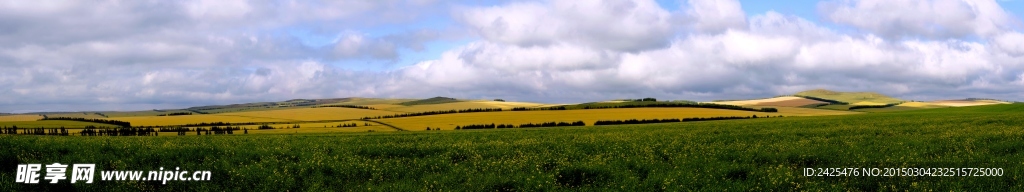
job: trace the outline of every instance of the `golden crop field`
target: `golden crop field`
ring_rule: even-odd
[[[947,106],[938,105],[924,102],[907,102],[897,105],[898,106],[908,107],[925,108],[934,108],[949,107]]]
[[[453,110],[471,109],[480,108],[496,108],[509,109],[517,107],[529,107],[527,108],[545,106],[547,104],[523,102],[509,102],[487,101],[468,101],[449,103],[407,106],[390,104],[370,105],[368,106],[383,110],[402,112],[423,112],[430,111]]]
[[[254,122],[277,122],[331,120],[356,119],[368,116],[374,116],[395,114],[399,112],[332,107],[324,107],[322,108],[307,108],[241,112],[213,114],[204,114],[173,116],[157,116],[123,117],[111,118],[109,119],[131,122],[133,126],[160,126],[173,125],[194,124],[206,122],[231,122],[235,123]]]
[[[94,113],[60,113],[56,114],[47,114],[47,117],[53,118],[56,117],[66,117],[76,118],[97,119],[104,119],[105,117],[98,115]]]
[[[278,119],[277,121],[305,121],[328,120],[358,119],[369,116],[376,116],[398,114],[399,112],[376,110],[359,109],[338,107],[323,107],[319,108],[311,108],[291,109],[247,112],[227,113],[217,114],[215,115],[228,116],[238,116],[259,118]]]
[[[173,125],[194,124],[206,122],[233,122],[237,123],[248,122],[272,122],[285,121],[280,119],[237,116],[233,116],[218,114],[199,114],[195,115],[169,116],[149,116],[127,117],[108,118],[114,120],[131,122],[132,126],[164,126]]]
[[[717,109],[695,108],[619,108],[613,109],[567,110],[543,111],[520,111],[465,113],[384,119],[378,120],[412,131],[426,130],[426,127],[435,128],[439,127],[445,130],[451,130],[458,126],[473,124],[512,124],[516,125],[528,123],[557,122],[568,122],[581,120],[590,125],[599,120],[651,119],[655,118],[659,119],[674,118],[731,116],[749,116],[753,115],[762,116],[776,116],[780,115],[787,116],[810,115],[814,112],[824,110],[792,108],[787,110],[782,109],[777,113],[770,113]],[[797,113],[788,113],[784,111],[789,111]]]
[[[35,121],[41,119],[42,119],[42,117],[38,115],[2,115],[4,116],[0,116],[0,122],[21,121]]]
[[[94,126],[101,127],[105,126],[112,127],[112,125],[87,122],[74,121],[54,120],[48,120],[44,121],[6,121],[0,122],[0,127],[7,127],[16,126],[20,128],[58,128],[62,127],[69,128],[83,128],[90,125]]]

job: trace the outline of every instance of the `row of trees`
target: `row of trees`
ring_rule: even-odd
[[[795,95],[796,97],[800,97],[813,100],[830,103],[831,104],[836,104],[847,105],[850,103],[840,101],[827,99],[816,97],[811,96],[807,96]]]
[[[335,127],[355,127],[359,126],[355,123],[346,123],[344,124],[340,124],[337,126]],[[366,125],[368,125],[367,123]]]
[[[880,105],[862,105],[852,106],[847,109],[849,110],[861,109],[870,108],[883,108],[892,107],[900,104],[902,103],[890,103],[892,104]]]
[[[105,118],[110,118],[105,114],[96,112],[93,114],[97,114],[95,115],[101,116]]]
[[[696,117],[677,119],[679,118],[659,119],[647,119],[611,120],[599,120],[594,123],[594,125],[609,125],[632,124],[662,123],[677,122],[685,122],[702,121],[723,120],[740,119],[763,118],[768,118],[773,116],[765,116],[759,117],[756,114],[751,116],[731,116],[709,117]],[[781,116],[775,116],[773,117],[783,117]]]
[[[767,107],[758,109],[738,106],[709,103],[687,103],[665,102],[660,102],[658,103],[641,103],[619,104],[588,105],[582,105],[582,109],[596,109],[619,108],[638,108],[661,107],[679,107],[702,108],[726,109],[735,110],[739,110],[761,112],[778,112],[777,108],[771,108]],[[557,106],[553,107],[535,108],[518,107],[512,108],[511,111],[547,110],[567,110],[567,106]],[[653,98],[638,99],[644,101],[654,101],[656,100]]]
[[[409,117],[420,116],[433,115],[448,114],[461,113],[484,112],[499,112],[503,110],[500,108],[478,108],[474,109],[450,110],[433,111],[408,113],[402,114],[388,115],[372,117],[365,117],[361,119],[381,119],[392,118]]]
[[[757,109],[732,105],[728,105],[709,103],[676,103],[662,102],[660,103],[648,103],[634,104],[612,105],[584,106],[583,110],[584,109],[593,109],[616,108],[637,108],[660,107],[664,108],[675,107],[702,108],[724,109],[735,110],[751,111],[760,112],[775,112],[779,111],[775,108],[763,108]]]
[[[19,134],[17,126],[0,128],[0,133],[5,134],[13,134],[36,135],[45,135],[64,136],[68,136],[69,132],[64,127],[58,128],[19,128],[22,130]]]
[[[131,126],[130,122],[120,121],[116,120],[98,119],[89,119],[77,117],[51,117],[43,116],[45,117],[41,120],[63,120],[74,121],[89,122],[107,124],[115,125],[123,127],[131,127]]]
[[[628,100],[630,99],[625,100],[627,101],[634,101],[638,102],[643,101],[650,101],[654,102],[658,101],[654,98],[653,98],[647,97],[649,98],[637,99]]]
[[[582,121],[577,121],[575,122],[553,122],[535,123],[531,123],[521,124],[517,126],[512,124],[478,124],[459,126],[455,128],[456,130],[475,129],[490,129],[513,128],[523,128],[546,127],[551,127],[574,126],[585,126],[586,124]]]
[[[99,129],[93,126],[88,126],[79,133],[82,136],[158,136],[158,132],[152,128],[139,128],[125,127],[109,129]]]
[[[375,108],[365,106],[351,105],[323,105],[318,107],[334,107],[349,108],[364,109],[375,110]]]
[[[174,116],[187,115],[191,115],[194,113],[188,112],[175,112],[177,113],[162,114],[157,116]]]
[[[639,120],[635,119],[623,120],[599,120],[594,123],[595,127],[597,125],[608,125],[631,124],[639,124],[656,123],[679,122],[683,121],[682,120],[675,118],[671,118],[673,119],[643,119]]]

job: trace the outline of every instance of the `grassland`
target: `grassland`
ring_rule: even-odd
[[[927,191],[1023,191],[1024,152],[1024,104],[917,110],[894,113],[869,113],[854,115],[780,118],[702,122],[567,128],[303,135],[243,135],[188,137],[86,137],[0,136],[0,145],[7,149],[0,152],[0,191],[120,190],[127,191],[414,191],[462,190],[471,191],[590,191],[601,190],[624,191],[791,191],[795,190],[850,191],[883,191],[896,190]],[[100,181],[93,184],[24,185],[13,183],[15,165],[21,163],[52,163],[96,163],[100,170],[156,170],[160,167],[181,167],[188,170],[211,170],[213,181],[189,182],[126,182]],[[803,177],[803,169],[820,167],[997,167],[1006,170],[1002,177]]]

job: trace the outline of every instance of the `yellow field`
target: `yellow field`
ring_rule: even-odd
[[[276,110],[243,112],[212,114],[205,114],[174,116],[154,116],[132,117],[118,117],[109,119],[131,122],[133,126],[159,126],[174,125],[193,124],[205,122],[232,122],[236,123],[253,122],[277,122],[331,120],[356,119],[368,116],[372,116],[398,114],[395,112],[347,108],[329,107],[321,108],[305,108]]]
[[[236,116],[227,116],[219,114],[198,114],[196,115],[170,116],[149,116],[127,117],[122,117],[110,118],[108,119],[130,122],[134,126],[162,126],[173,125],[194,124],[206,122],[233,122],[237,123],[246,122],[272,122],[285,121],[280,119],[263,118]]]
[[[812,116],[835,115],[843,115],[858,114],[861,112],[847,111],[831,110],[819,109],[796,107],[788,107],[766,106],[775,108],[779,110],[778,114],[785,116]],[[753,106],[756,107],[765,107],[763,106]]]
[[[780,113],[769,113],[732,110],[693,108],[621,108],[617,109],[564,110],[558,111],[519,111],[466,113],[424,116],[402,118],[384,119],[380,121],[413,131],[424,130],[428,127],[435,128],[439,127],[445,130],[452,130],[457,126],[473,124],[512,124],[517,125],[526,123],[559,122],[568,122],[581,120],[590,125],[599,120],[651,119],[702,117],[735,116],[749,116],[753,115],[764,116],[778,116],[821,115],[823,110],[794,108],[780,109]],[[839,113],[832,112],[828,114],[851,114],[856,112],[845,112],[839,111]]]
[[[745,105],[756,105],[759,103],[773,102],[777,102],[793,100],[800,100],[805,98],[790,96],[783,96],[781,97],[777,97],[760,99],[746,100],[725,101],[715,102],[707,102],[710,103],[728,105],[736,105],[740,106]]]
[[[278,119],[278,121],[306,121],[329,120],[357,119],[369,116],[376,116],[398,114],[398,112],[375,110],[349,108],[335,107],[323,107],[321,108],[308,108],[292,109],[276,110],[262,111],[242,112],[217,114],[215,115],[230,116],[238,116],[259,118]]]
[[[936,105],[934,104],[922,102],[907,102],[897,105],[898,106],[910,107],[923,108],[931,108],[948,107],[946,106]]]
[[[548,104],[521,102],[509,102],[487,101],[469,101],[439,104],[419,105],[408,106],[387,104],[373,105],[368,105],[377,109],[401,112],[424,112],[429,111],[452,110],[483,108],[494,108],[511,109],[517,107],[526,107],[530,108],[535,107],[547,106]]]
[[[2,115],[4,116],[0,116],[0,122],[21,121],[35,121],[41,119],[42,119],[42,117],[38,115]]]

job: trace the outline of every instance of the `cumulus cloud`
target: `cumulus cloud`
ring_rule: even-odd
[[[856,1],[843,0],[819,3],[819,8],[826,18],[834,22],[852,26],[883,36],[893,38],[907,37],[946,38],[960,38],[971,35],[988,36],[996,34],[1009,29],[1015,19],[1003,9],[993,0],[929,0],[925,1],[905,0],[862,0]]]
[[[545,46],[562,43],[568,43],[595,48],[619,51],[637,51],[661,47],[665,45],[674,34],[674,28],[671,14],[650,0],[601,0],[599,1],[553,1],[531,2],[515,2],[502,6],[475,8],[466,8],[459,16],[463,22],[487,40],[520,46]]]
[[[715,33],[722,32],[729,29],[744,29],[747,27],[746,16],[742,10],[739,2],[732,0],[688,0],[689,9],[686,12],[686,18],[692,22],[692,27],[697,31],[707,33]]]
[[[160,108],[306,98],[353,97],[423,98],[441,96],[547,102],[582,102],[609,99],[649,97],[696,100],[735,99],[776,96],[820,87],[845,91],[875,91],[914,100],[978,97],[1024,100],[1024,35],[1012,27],[1016,19],[992,1],[898,1],[883,5],[874,0],[825,2],[818,6],[827,22],[853,27],[854,31],[833,28],[798,17],[774,12],[746,15],[737,1],[689,1],[675,12],[647,0],[564,1],[509,1],[494,5],[458,5],[453,8],[428,2],[357,1],[295,2],[234,1],[116,2],[79,3],[42,1],[37,5],[0,2],[0,25],[13,27],[0,31],[0,83],[0,111],[6,112]],[[466,31],[478,38],[444,50],[435,58],[386,70],[353,69],[331,63],[348,60],[398,60],[405,50],[427,50],[428,44],[455,31]],[[458,23],[451,29],[404,29],[384,34],[359,29],[422,22],[419,17],[428,14],[449,16]],[[311,46],[280,32],[297,28],[337,36],[325,46]],[[423,4],[431,9],[414,9]]]

